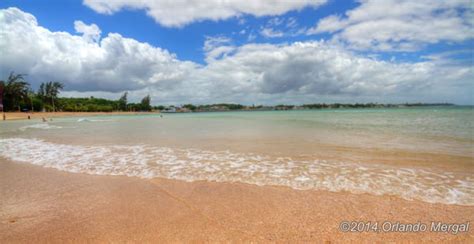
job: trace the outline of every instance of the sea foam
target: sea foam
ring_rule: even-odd
[[[28,129],[41,129],[45,130],[52,129],[58,129],[62,128],[61,126],[51,125],[47,123],[39,123],[41,124],[36,124],[24,126],[19,128],[19,130],[24,131],[26,131]]]
[[[418,168],[395,167],[386,165],[368,164],[319,160],[294,160],[290,158],[274,158],[262,155],[235,153],[228,151],[209,151],[194,149],[183,149],[143,145],[125,146],[121,145],[107,146],[86,146],[57,144],[37,139],[10,138],[0,140],[0,156],[16,161],[28,163],[70,172],[104,175],[120,175],[147,178],[153,178],[158,177],[188,181],[204,180],[222,182],[239,182],[260,185],[273,185],[286,186],[300,190],[312,189],[334,191],[346,191],[354,193],[366,193],[378,195],[394,195],[410,200],[418,200],[433,203],[468,205],[474,205],[474,179],[472,175],[449,172],[439,172]]]
[[[102,119],[96,119],[84,118],[80,118],[76,121],[79,122],[110,122],[114,120]]]

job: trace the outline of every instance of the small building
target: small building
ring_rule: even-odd
[[[173,106],[169,107],[168,107],[161,111],[161,112],[166,113],[176,113],[176,108]]]

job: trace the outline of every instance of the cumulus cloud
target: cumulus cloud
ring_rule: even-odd
[[[28,74],[28,81],[36,85],[41,82],[52,80],[65,82],[65,95],[103,95],[111,98],[126,90],[131,91],[130,96],[132,100],[151,93],[154,103],[169,103],[173,104],[226,102],[253,103],[297,103],[341,100],[350,101],[444,101],[472,103],[472,68],[467,64],[461,64],[444,59],[429,59],[422,62],[390,62],[362,56],[332,42],[320,41],[299,42],[286,44],[249,44],[241,46],[232,46],[232,40],[222,36],[208,37],[203,48],[209,59],[206,65],[181,60],[166,50],[122,36],[116,33],[110,33],[97,42],[91,42],[80,36],[62,32],[53,32],[38,25],[35,17],[16,8],[0,10],[0,48],[2,55],[0,62],[1,77],[6,77],[10,71]],[[232,51],[220,49],[228,46]]]
[[[326,32],[335,33],[334,39],[348,44],[351,48],[363,50],[371,49],[378,51],[412,51],[417,50],[426,44],[431,44],[443,41],[459,42],[473,38],[474,33],[472,1],[468,0],[436,1],[424,0],[413,1],[408,0],[360,0],[360,5],[354,9],[346,12],[345,16],[333,15],[321,19],[315,27],[308,30],[308,34],[316,34]]]
[[[211,64],[200,71],[202,77],[214,77],[210,80],[223,81],[223,83],[213,83],[222,93],[229,92],[223,96],[229,96],[233,93],[244,94],[251,92],[260,96],[264,95],[283,96],[298,96],[302,98],[313,97],[317,95],[330,96],[339,96],[343,95],[348,97],[367,96],[379,97],[388,96],[403,96],[420,94],[426,91],[432,92],[439,89],[450,87],[455,83],[463,83],[469,87],[469,77],[472,73],[469,67],[439,67],[436,63],[430,62],[408,63],[396,63],[372,59],[359,56],[340,47],[322,42],[301,42],[285,45],[251,44],[240,47],[234,55]]]
[[[77,19],[74,23],[74,27],[77,33],[81,33],[83,37],[86,41],[93,42],[98,42],[100,38],[101,32],[100,28],[95,24],[92,24],[88,25],[83,22]]]
[[[38,25],[35,17],[16,8],[1,10],[0,25],[0,48],[2,52],[0,64],[3,75],[11,70],[29,74],[33,83],[44,82],[50,80],[58,80],[66,83],[66,88],[81,91],[91,91],[98,90],[107,91],[134,90],[146,87],[150,85],[171,86],[182,80],[196,64],[179,61],[174,54],[162,49],[124,37],[116,33],[110,33],[99,42],[100,29],[95,24],[87,25],[80,21],[75,22],[76,31],[83,33],[82,37],[63,32],[52,32]]]
[[[235,0],[229,0],[225,1],[217,0],[209,0],[205,1],[189,0],[170,1],[166,0],[140,0],[142,1],[130,0],[110,1],[108,0],[84,0],[84,4],[100,14],[112,14],[123,9],[142,9],[157,22],[164,26],[171,27],[180,27],[196,21],[209,20],[222,20],[247,14],[258,16],[267,16],[280,15],[293,10],[299,10],[308,7],[317,7],[327,2],[327,0],[304,0],[282,1],[256,0],[249,1]]]

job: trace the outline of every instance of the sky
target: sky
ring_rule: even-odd
[[[129,100],[135,102],[149,93],[153,104],[169,105],[223,103],[262,104],[266,105],[343,102],[368,102],[391,103],[420,102],[446,102],[460,104],[474,104],[473,50],[474,46],[474,8],[470,0],[433,1],[429,0],[255,0],[251,1],[235,0],[114,0],[1,0],[0,5],[0,79],[6,79],[11,71],[27,75],[26,79],[35,90],[41,82],[58,81],[66,84],[62,96],[100,97],[118,99],[124,91],[129,91]]]

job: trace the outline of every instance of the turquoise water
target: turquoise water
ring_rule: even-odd
[[[102,116],[78,118],[59,118],[47,123],[36,121],[9,121],[0,123],[0,156],[14,161],[25,162],[70,172],[109,175],[123,175],[146,178],[160,177],[190,181],[200,180],[247,183],[261,185],[281,185],[303,190],[312,189],[384,195],[388,194],[410,199],[449,204],[474,205],[474,111],[472,107],[425,107],[419,108],[384,109],[351,109],[248,112],[224,112],[202,113],[126,116]]]

